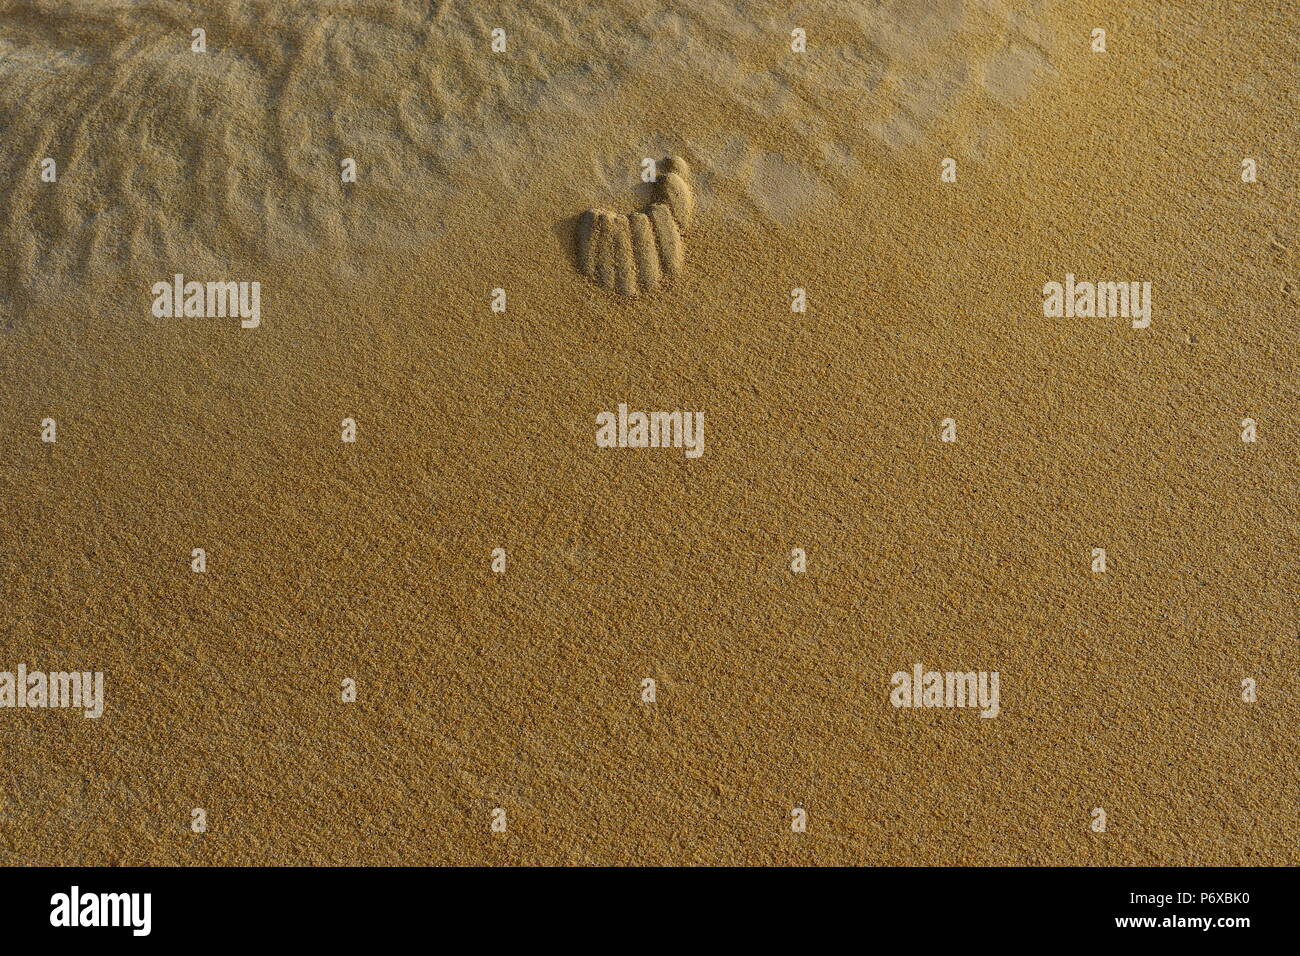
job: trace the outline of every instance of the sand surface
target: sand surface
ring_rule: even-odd
[[[103,670],[105,714],[0,708],[0,861],[11,864],[582,863],[1297,864],[1300,689],[1300,227],[1300,4],[1143,2],[664,3],[0,0],[0,669]],[[578,272],[574,231],[586,208],[633,214],[653,198],[640,161],[675,154],[689,161],[696,206],[680,274],[648,295],[620,297]],[[594,415],[618,405],[706,412],[706,453],[596,447]],[[914,665],[1001,674],[1001,713],[890,707],[890,675]],[[1153,321],[1044,317],[1042,286],[1066,275],[1153,283]],[[226,318],[155,318],[150,286],[179,272],[192,279],[261,282],[261,328]],[[1259,182],[1241,182],[1242,158],[1258,160]],[[958,160],[957,183],[939,181],[944,157]],[[791,549],[807,550],[807,573],[790,572]],[[1092,28],[1107,29],[1107,53],[1090,51]],[[57,159],[58,182],[41,182],[42,158]],[[340,182],[342,159],[356,159],[357,183]]]

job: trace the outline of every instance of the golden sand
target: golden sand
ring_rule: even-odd
[[[671,3],[0,1],[0,669],[103,670],[105,715],[0,708],[0,859],[7,863],[783,863],[1296,864],[1300,628],[1297,208],[1300,10],[1295,3],[1065,2]],[[650,293],[621,298],[580,274],[576,230],[583,209],[641,212],[655,199],[640,162],[678,154],[688,161],[696,206],[684,266]],[[889,676],[914,665],[1001,673],[1001,715],[890,707]],[[618,405],[706,412],[706,454],[595,447],[595,414]],[[1041,288],[1067,275],[1153,283],[1154,322],[1043,316]],[[151,286],[174,276],[262,283],[262,323],[151,315]],[[807,810],[807,833],[790,832],[793,807]],[[1242,182],[1242,158],[1258,161],[1258,183]]]

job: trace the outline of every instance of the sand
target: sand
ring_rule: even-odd
[[[651,292],[658,286],[663,270],[674,276],[680,270],[685,255],[681,235],[688,228],[694,214],[694,195],[688,179],[689,167],[681,157],[667,157],[663,174],[649,177],[657,202],[652,202],[645,211],[626,215],[602,209],[589,209],[579,217],[575,238],[576,261],[579,271],[605,288],[625,296],[636,296],[642,291]]]
[[[0,859],[9,864],[809,864],[1296,864],[1300,625],[1297,227],[1299,7],[1161,2],[640,3],[0,1],[0,629],[4,669],[102,670],[105,714],[0,708]],[[581,274],[577,230],[583,210],[641,213],[656,199],[641,160],[684,156],[696,205],[683,261],[649,294],[622,297]],[[618,405],[705,413],[706,453],[595,446],[595,414]],[[891,707],[890,676],[914,666],[1001,674],[1001,713]],[[1042,287],[1066,277],[1152,282],[1154,321],[1043,315]],[[260,281],[261,322],[151,314],[152,286],[178,273],[197,281]]]

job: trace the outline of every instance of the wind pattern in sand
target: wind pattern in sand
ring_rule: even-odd
[[[772,57],[769,37],[787,28],[786,4],[760,3],[734,7],[720,0],[599,5],[350,0],[173,2],[169,0],[0,0],[0,173],[11,186],[0,194],[0,326],[11,325],[33,283],[47,284],[150,262],[184,263],[191,272],[219,271],[235,256],[333,255],[346,271],[362,235],[368,248],[408,249],[427,241],[430,225],[414,212],[471,187],[506,193],[544,188],[531,158],[566,138],[558,135],[592,109],[616,104],[649,88],[668,111],[675,77],[706,87],[738,120],[735,127],[694,131],[649,115],[628,129],[644,155],[689,151],[701,161],[696,196],[720,216],[785,223],[860,170],[863,141],[894,149],[920,141],[942,122],[978,156],[997,129],[984,106],[1013,106],[1033,83],[1053,74],[1032,2],[1026,6],[995,0],[975,11],[958,0],[806,3],[801,14],[824,25],[817,65]],[[621,203],[627,187],[624,158],[602,152],[594,139],[572,157],[576,180],[595,188],[600,205]],[[366,189],[346,193],[323,188],[342,154],[367,163]],[[511,24],[511,42],[528,53],[508,64],[481,54],[483,40],[498,21]],[[61,157],[60,189],[49,194],[22,172],[52,154]],[[792,145],[777,153],[745,137],[743,121],[760,117]],[[212,39],[206,55],[192,55],[186,39],[199,24]],[[833,110],[808,110],[810,104],[842,106],[854,120],[836,127]]]

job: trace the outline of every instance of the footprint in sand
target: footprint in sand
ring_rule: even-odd
[[[694,212],[694,196],[690,183],[690,168],[684,159],[673,156],[663,162],[655,186],[656,198],[644,211],[625,215],[602,209],[590,209],[581,216],[578,228],[578,264],[580,271],[608,290],[631,296],[655,289],[663,280],[679,274],[684,260],[683,235],[691,225]]]

